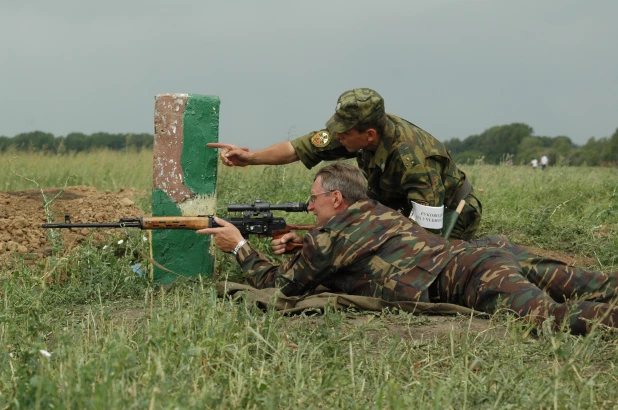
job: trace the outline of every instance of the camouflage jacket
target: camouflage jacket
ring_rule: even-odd
[[[322,227],[317,227],[306,234],[303,247],[286,263],[276,266],[271,263],[260,253],[247,244],[240,249],[237,258],[249,284],[257,288],[277,287],[287,296],[303,295],[312,291],[320,284],[334,291],[357,295],[377,297],[391,301],[409,300],[414,301],[428,301],[428,288],[451,259],[469,246],[463,241],[448,241],[439,236],[430,234],[399,213],[372,200],[362,200],[352,205],[345,211],[335,216]]]
[[[291,141],[296,153],[307,168],[311,168],[322,161],[356,157],[358,165],[368,176],[368,196],[395,210],[400,210],[406,217],[411,211],[411,201],[430,206],[441,206],[463,183],[465,175],[457,166],[444,146],[430,134],[404,119],[388,114],[386,126],[377,151],[360,150],[356,152],[348,152],[334,136],[330,136],[326,130],[311,133]],[[317,134],[324,135],[320,143],[315,144]]]

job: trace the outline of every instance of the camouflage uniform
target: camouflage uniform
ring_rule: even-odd
[[[278,287],[286,296],[303,295],[322,285],[332,290],[357,295],[377,297],[389,301],[425,301],[454,303],[492,314],[503,306],[540,324],[552,315],[557,326],[565,319],[572,333],[585,333],[587,329],[584,319],[595,319],[610,311],[601,323],[611,326],[618,325],[618,310],[603,302],[608,301],[609,293],[597,301],[579,301],[565,302],[565,298],[582,294],[579,281],[572,281],[568,290],[554,289],[548,294],[525,278],[524,269],[509,251],[495,247],[479,247],[459,240],[449,241],[437,235],[428,234],[424,229],[391,209],[371,200],[362,200],[352,205],[345,211],[335,216],[326,224],[307,233],[302,251],[297,252],[287,263],[275,266],[247,243],[239,249],[237,257],[248,283],[257,288]],[[554,265],[555,275],[569,277],[564,264],[547,261],[547,269]],[[603,278],[602,273],[588,272],[590,279]]]
[[[575,298],[582,300],[602,302],[610,302],[618,292],[618,272],[613,272],[609,274],[587,270],[572,266],[559,260],[543,257],[530,253],[525,247],[513,244],[505,235],[492,235],[470,241],[471,246],[484,247],[488,246],[501,248],[513,255],[518,262],[526,279],[549,294],[552,298],[560,302]]]
[[[307,168],[311,168],[322,161],[344,158],[356,158],[359,168],[365,172],[368,180],[368,196],[408,216],[411,211],[411,201],[424,205],[438,207],[444,204],[455,210],[459,201],[454,200],[458,191],[464,186],[465,174],[458,168],[443,144],[428,133],[411,123],[394,115],[387,114],[386,126],[380,138],[379,146],[375,151],[363,150],[349,153],[336,137],[332,125],[333,119],[329,120],[329,130],[323,130],[311,133],[291,141],[297,155]],[[471,239],[478,228],[482,212],[482,207],[473,190],[465,197],[466,204],[450,236],[455,239]],[[337,105],[338,109],[333,118],[340,122],[345,120],[338,117],[346,114],[346,107],[355,104],[360,95],[370,100],[368,108],[357,104],[363,109],[375,109],[381,117],[384,113],[383,99],[374,91],[366,89],[357,89],[342,94]],[[340,129],[345,130],[350,123]]]

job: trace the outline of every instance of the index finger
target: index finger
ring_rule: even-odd
[[[217,227],[215,228],[207,228],[201,229],[196,231],[197,234],[215,234],[224,230],[226,228],[222,227]]]
[[[220,218],[221,217],[214,216],[213,220],[219,227],[223,227],[232,225],[234,225],[224,219]]]
[[[220,143],[207,143],[206,146],[212,148],[216,148],[231,149],[229,150],[236,148],[236,146],[232,144]]]

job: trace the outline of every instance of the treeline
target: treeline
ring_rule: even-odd
[[[152,149],[154,138],[152,134],[144,133],[137,134],[129,133],[113,134],[101,132],[95,133],[89,135],[77,132],[71,133],[66,136],[57,137],[50,133],[39,131],[35,131],[19,134],[11,138],[0,135],[0,152],[4,152],[9,150],[22,151],[32,151],[45,152],[59,154],[105,149],[121,151],[124,150],[133,150]]]
[[[618,166],[618,128],[611,137],[596,139],[592,137],[582,146],[575,145],[568,136],[549,137],[545,136],[534,136],[532,127],[522,123],[514,123],[508,125],[494,126],[477,135],[473,135],[461,140],[456,138],[443,142],[456,162],[460,164],[483,162],[489,164],[511,163],[517,165],[529,164],[532,159],[539,159],[544,154],[549,158],[550,164],[559,165]]]
[[[596,139],[592,137],[582,146],[575,145],[568,136],[549,137],[545,136],[535,136],[532,127],[523,123],[514,123],[507,125],[494,126],[477,135],[472,135],[462,140],[456,138],[443,142],[458,164],[471,164],[481,162],[489,164],[511,163],[517,165],[529,164],[533,158],[539,159],[543,154],[547,155],[552,165],[618,166],[618,128],[611,137]],[[10,150],[21,151],[35,151],[59,154],[105,149],[121,151],[130,150],[152,149],[154,138],[152,134],[144,133],[137,134],[129,133],[112,134],[101,132],[88,135],[76,132],[56,138],[53,134],[39,131],[18,134],[11,138],[0,135],[0,153]]]

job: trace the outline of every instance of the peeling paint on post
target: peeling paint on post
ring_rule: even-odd
[[[154,122],[155,128],[154,149],[152,213],[158,216],[189,216],[214,214],[216,207],[217,150],[207,149],[205,143],[218,141],[219,110],[220,102],[219,97],[190,94],[160,94],[155,97],[155,107]],[[151,249],[153,259],[164,268],[153,266],[152,278],[156,281],[166,284],[171,283],[178,279],[178,275],[186,277],[196,277],[200,275],[212,276],[214,268],[214,254],[210,245],[210,237],[203,235],[197,235],[194,231],[176,230],[153,230],[152,234]]]

